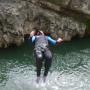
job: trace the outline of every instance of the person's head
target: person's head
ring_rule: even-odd
[[[43,31],[39,30],[37,33],[37,35],[44,35]]]

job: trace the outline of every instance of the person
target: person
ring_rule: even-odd
[[[55,45],[62,42],[63,40],[60,38],[59,38],[56,40],[52,39],[50,36],[46,36],[43,32],[44,31],[38,31],[36,35],[36,31],[32,31],[30,34],[30,37],[33,39],[31,39],[33,44],[34,42],[35,44],[34,54],[36,61],[36,67],[37,77],[36,82],[39,83],[41,73],[42,63],[44,58],[44,66],[45,68],[43,76],[43,80],[45,83],[46,79],[46,78],[48,74],[48,72],[51,66],[52,60],[52,53],[49,48],[49,43],[52,43],[50,44]]]

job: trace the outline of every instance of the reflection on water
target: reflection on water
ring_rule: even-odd
[[[16,48],[17,47],[6,49],[0,49],[0,90],[90,90],[90,38],[86,38],[86,39],[75,40],[71,42],[65,43],[63,45],[55,47],[51,47],[51,50],[52,48],[54,54],[52,66],[48,76],[47,79],[46,85],[43,88],[40,84],[38,88],[35,85],[36,74],[35,69],[35,64],[34,57],[32,51],[33,53],[33,45],[27,44],[24,45],[20,47]],[[42,76],[41,79],[40,83],[42,83]]]

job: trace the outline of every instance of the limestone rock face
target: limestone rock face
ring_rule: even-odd
[[[86,25],[81,21],[74,18],[73,17],[73,16],[66,15],[65,16],[63,12],[67,11],[68,13],[68,8],[70,8],[70,9],[82,12],[87,15],[89,15],[89,0],[61,0],[62,2],[61,1],[60,5],[57,5],[50,2],[46,2],[50,0],[0,0],[0,47],[4,47],[5,48],[11,45],[12,44],[16,44],[14,45],[20,46],[24,41],[24,36],[25,34],[29,34],[32,30],[35,30],[35,28],[38,28],[44,31],[45,32],[50,32],[53,38],[57,39],[58,37],[62,37],[64,40],[69,41],[74,37],[78,35],[79,37],[83,37],[85,35]],[[61,8],[62,6],[64,8]],[[59,0],[55,0],[57,1]],[[81,7],[80,5],[81,3]],[[60,6],[61,5],[61,7]]]
[[[82,12],[86,14],[89,14],[90,16],[90,0],[71,0],[71,6],[70,4],[71,9],[80,10],[78,11]]]
[[[90,0],[47,0],[49,2],[54,3],[63,7],[67,9],[68,8],[72,10],[76,10],[76,11],[84,14],[89,15],[90,18]],[[41,0],[44,1],[45,1],[45,0]]]
[[[0,37],[1,40],[0,47],[7,47],[11,44],[12,44],[16,43],[14,44],[19,45],[24,41],[23,36],[23,26],[22,26],[24,22],[25,18],[24,12],[22,12],[23,8],[22,5],[18,4],[20,5],[16,4],[6,3],[0,3],[0,33],[1,39]]]
[[[33,22],[32,27],[33,27],[32,30],[34,27],[39,28],[44,31],[49,32],[51,32],[51,35],[55,38],[57,39],[58,37],[62,37],[64,40],[69,41],[71,40],[71,38],[77,35],[81,37],[83,37],[85,33],[86,25],[84,23],[80,22],[79,22],[71,17],[68,17],[67,15],[67,17],[56,13],[52,11],[50,11],[46,9],[44,9],[40,7],[38,7],[32,4],[28,4],[30,5],[28,6],[30,11],[28,12],[31,12],[32,10],[32,16],[33,16],[30,21],[31,21]],[[29,13],[30,16],[29,17],[31,16]]]

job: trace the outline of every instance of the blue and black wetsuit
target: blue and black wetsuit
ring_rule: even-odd
[[[38,35],[32,37],[32,42],[35,42],[35,50],[34,48],[35,52],[34,53],[36,60],[37,76],[39,77],[41,72],[41,70],[43,59],[44,57],[45,61],[44,68],[45,66],[44,76],[47,76],[48,72],[52,62],[52,54],[48,46],[49,42],[53,45],[56,45],[57,41],[52,39],[50,36]]]

